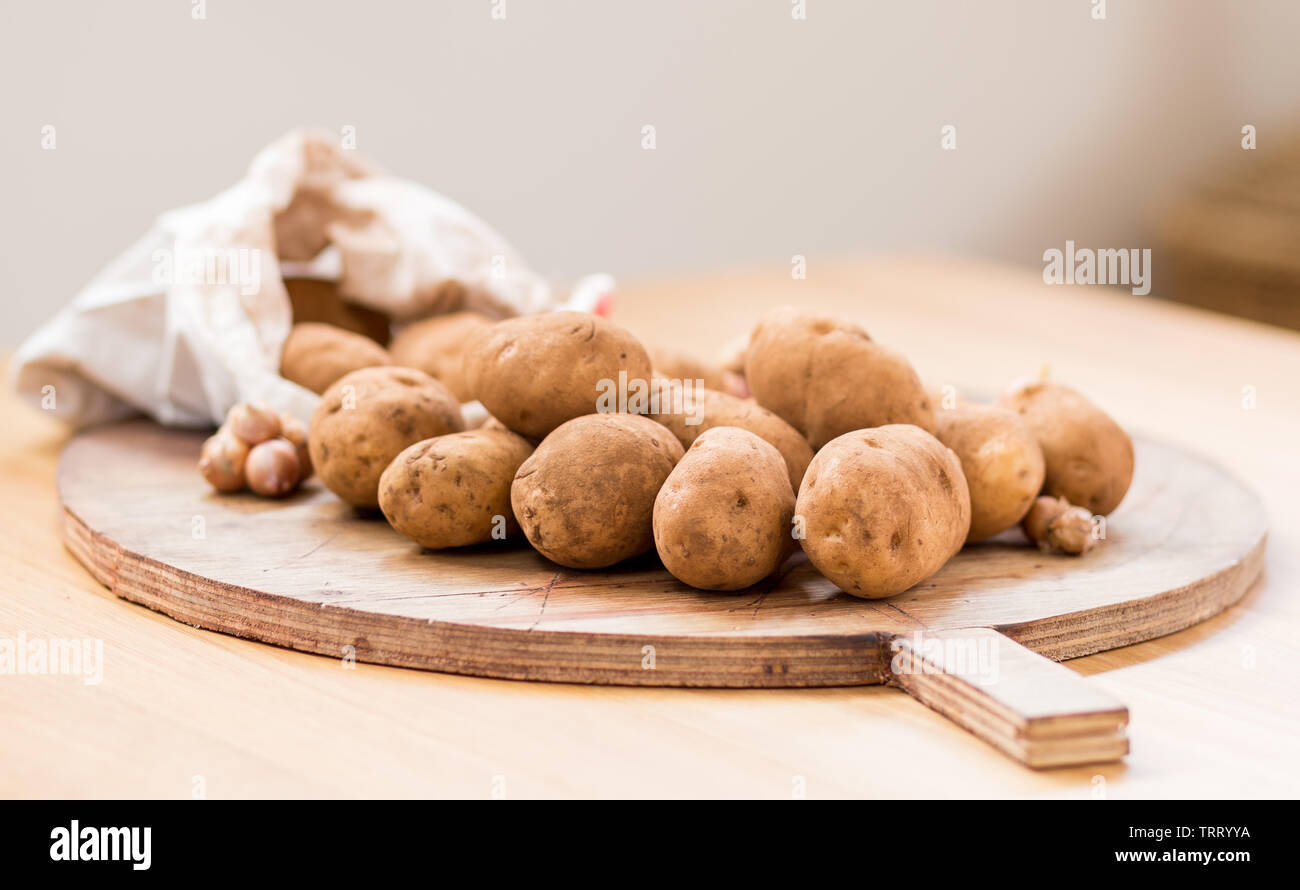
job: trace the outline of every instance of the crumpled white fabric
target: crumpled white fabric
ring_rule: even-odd
[[[278,375],[279,357],[293,319],[283,274],[336,278],[348,300],[384,312],[397,322],[464,308],[499,317],[565,308],[592,311],[613,286],[607,275],[584,278],[562,308],[549,287],[496,231],[461,206],[421,185],[385,174],[324,134],[294,130],[257,154],[244,179],[206,202],[161,214],[149,232],[106,268],[61,311],[21,344],[11,369],[11,382],[24,398],[77,426],[113,421],[142,411],[169,426],[204,426],[221,422],[230,406],[239,401],[262,401],[306,420],[318,397]]]

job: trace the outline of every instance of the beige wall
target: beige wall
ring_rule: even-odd
[[[990,255],[1039,266],[1043,249],[1071,240],[1097,246],[1138,246],[1147,221],[1180,180],[1215,156],[1233,156],[1243,122],[1256,124],[1263,144],[1300,115],[1300,3],[1109,0],[1106,21],[1091,20],[1092,0],[1004,2],[807,2],[807,21],[792,20],[790,0],[613,2],[505,0],[506,20],[492,20],[493,1],[340,3],[206,0],[206,20],[191,19],[192,0],[6,4],[0,14],[3,204],[0,220],[0,343],[12,345],[146,228],[158,210],[206,198],[238,177],[255,149],[294,125],[355,126],[360,150],[393,171],[424,182],[473,208],[504,232],[536,267],[560,280],[598,269],[625,276],[809,257],[859,250],[942,250]],[[940,127],[957,126],[958,150],[940,150]],[[57,149],[41,150],[41,127],[56,126]],[[657,149],[642,150],[640,128],[655,125]]]

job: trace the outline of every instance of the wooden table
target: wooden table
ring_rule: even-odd
[[[196,630],[114,598],[65,552],[57,534],[56,460],[69,435],[59,423],[2,395],[5,429],[0,462],[0,637],[102,638],[105,664],[100,685],[72,676],[0,676],[0,795],[41,797],[442,796],[580,796],[895,797],[940,796],[1188,797],[1296,796],[1300,787],[1295,755],[1300,717],[1300,334],[1095,287],[1046,287],[1035,272],[967,261],[911,257],[830,264],[813,259],[806,280],[793,280],[785,268],[642,283],[621,292],[615,317],[650,341],[673,341],[708,356],[770,306],[791,301],[855,317],[878,339],[906,351],[928,381],[986,393],[1047,363],[1055,376],[1083,388],[1133,431],[1182,443],[1220,461],[1262,494],[1271,518],[1271,537],[1265,574],[1237,607],[1183,633],[1068,663],[1130,705],[1132,753],[1123,764],[1043,772],[1025,770],[897,690],[878,687],[815,690],[729,691],[587,687],[497,681],[343,663]]]

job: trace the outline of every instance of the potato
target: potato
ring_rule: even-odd
[[[753,585],[774,572],[795,547],[791,535],[795,498],[784,459],[775,447],[752,432],[737,427],[719,426],[701,433],[667,477],[654,502],[653,521],[654,543],[667,571],[689,586],[711,590],[736,590]]]
[[[562,566],[584,569],[601,568],[644,553],[654,546],[652,519],[655,496],[684,451],[675,437],[656,422],[637,414],[589,414],[563,423],[546,437],[519,469],[511,489],[511,503],[521,527],[531,544],[543,555]]]
[[[598,316],[571,312],[557,312],[507,319],[479,332],[468,346],[464,361],[465,379],[471,393],[507,427],[528,437],[542,438],[568,420],[601,410],[598,404],[606,385],[617,385],[623,371],[628,381],[640,380],[648,387],[650,364],[646,351],[628,331]]]
[[[310,421],[308,441],[311,462],[323,484],[346,502],[361,508],[378,508],[379,480],[384,470],[402,450],[422,440],[464,429],[458,401],[445,386],[419,370],[399,367],[375,367],[354,371],[340,379],[325,392]]]
[[[392,361],[387,351],[368,338],[327,324],[315,323],[300,323],[293,326],[282,350],[280,372],[283,377],[320,395],[342,376],[362,368],[391,365]]]
[[[778,416],[753,402],[707,388],[670,384],[659,391],[657,409],[650,416],[670,430],[687,449],[704,431],[721,426],[737,427],[755,434],[777,448],[786,464],[791,488],[797,493],[807,467],[813,456],[812,449],[802,435]]]
[[[519,529],[510,502],[511,485],[518,469],[534,449],[527,441],[512,432],[479,429],[444,435],[418,442],[402,451],[383,472],[379,486],[379,507],[395,530],[423,547],[434,549],[472,545],[516,534]]]
[[[1032,506],[1042,486],[1045,472],[1043,453],[1033,433],[1015,413],[999,407],[959,400],[953,408],[939,408],[935,413],[938,439],[955,453],[960,461],[970,494],[971,518],[967,543],[988,539],[1018,524]]]
[[[1042,493],[1082,507],[1097,515],[1107,515],[1121,503],[1131,483],[1134,466],[1134,452],[1131,438],[1113,419],[1078,392],[1062,384],[1046,381],[1038,381],[1015,385],[1000,398],[999,404],[1019,414],[1039,441],[1045,460],[1045,477]]]
[[[930,401],[914,369],[904,357],[877,344],[857,325],[787,307],[768,312],[753,331],[745,357],[745,378],[757,402],[782,418],[807,438],[815,451],[845,432],[891,424],[913,424],[933,433],[934,419]]]
[[[291,304],[294,324],[307,322],[324,323],[368,338],[383,346],[390,341],[390,322],[387,316],[380,312],[348,301],[341,296],[337,282],[316,278],[285,278],[284,282]]]
[[[493,320],[475,312],[463,311],[430,317],[413,323],[399,332],[390,344],[389,351],[395,364],[420,369],[442,382],[464,403],[473,399],[465,380],[462,363],[467,343],[475,333],[494,324]]]
[[[724,386],[724,376],[721,368],[710,365],[689,354],[673,349],[659,347],[648,350],[654,374],[671,380],[682,381],[703,381],[702,386],[720,391]]]
[[[938,571],[961,548],[969,530],[972,506],[959,459],[932,435],[914,425],[887,425],[844,434],[825,445],[812,460],[797,499],[795,523],[803,532],[802,546],[815,568],[846,592],[864,598],[880,598],[904,591]]]

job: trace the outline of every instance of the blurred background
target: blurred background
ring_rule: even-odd
[[[1097,20],[1098,0],[885,3],[842,0],[659,0],[635,5],[594,0],[322,3],[233,0],[135,0],[129,4],[6,2],[0,12],[4,201],[0,222],[0,347],[12,347],[144,231],[161,210],[205,199],[238,179],[257,149],[296,125],[355,129],[358,151],[394,173],[425,183],[469,207],[502,231],[537,269],[561,283],[595,270],[626,280],[701,269],[716,270],[867,252],[937,252],[988,257],[1042,270],[1044,250],[1065,245],[1153,248],[1153,292],[1300,327],[1300,154],[1290,128],[1300,120],[1300,3],[1282,1],[1110,0]],[[1246,125],[1256,128],[1257,150],[1241,148]],[[53,150],[41,145],[47,126],[57,135]],[[646,126],[654,127],[654,149],[644,148]],[[957,148],[942,147],[945,126]]]

